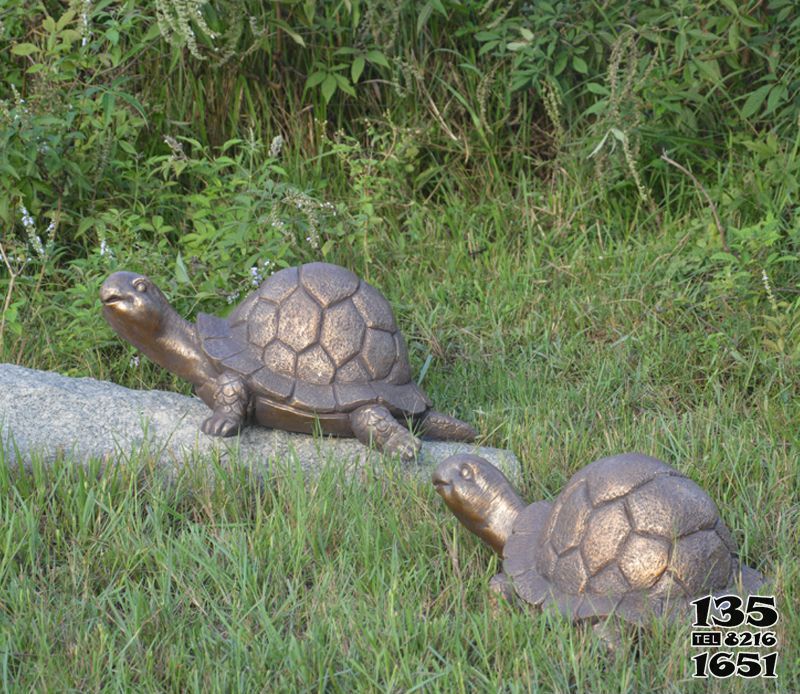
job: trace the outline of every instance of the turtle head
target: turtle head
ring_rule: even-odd
[[[109,276],[102,285],[99,293],[103,308],[103,315],[115,332],[138,348],[146,353],[148,344],[156,337],[162,333],[165,323],[174,312],[163,293],[145,276],[134,272],[118,271]]]
[[[478,455],[458,454],[447,458],[435,470],[432,480],[437,492],[461,523],[502,556],[504,546],[519,512],[525,506],[502,471]]]

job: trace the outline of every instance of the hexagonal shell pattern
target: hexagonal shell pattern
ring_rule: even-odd
[[[359,357],[355,357],[349,361],[343,366],[337,369],[335,380],[338,383],[364,383],[369,381],[370,377],[369,373]]]
[[[369,328],[366,333],[361,354],[363,362],[373,379],[378,380],[385,378],[389,373],[396,360],[396,349],[393,334],[381,330]]]
[[[690,595],[698,595],[711,589],[725,587],[731,572],[732,557],[727,547],[714,530],[700,531],[679,539],[675,543],[671,564],[671,570]]]
[[[740,572],[743,584],[759,586],[763,579],[759,573],[737,564],[734,540],[718,516],[716,506],[699,487],[663,462],[636,453],[599,460],[573,475],[552,507],[540,501],[522,510],[504,549],[504,569],[519,596],[534,605],[555,604],[565,615],[578,619],[609,614],[615,610],[620,616],[638,623],[650,614],[678,615],[689,606],[687,600],[709,592],[731,589]],[[658,513],[644,513],[647,507],[658,509]],[[693,518],[680,518],[689,513]]]
[[[632,589],[637,590],[648,588],[654,584],[667,568],[670,546],[667,541],[655,538],[633,535],[626,541],[618,560],[618,564],[622,573],[630,584]]]
[[[340,367],[358,354],[362,347],[366,327],[363,319],[351,301],[346,300],[326,310],[323,316],[320,340],[321,344],[334,361],[336,366]]]
[[[252,307],[248,317],[247,326],[247,332],[248,342],[254,346],[263,349],[275,336],[277,330],[278,316],[278,310],[276,305],[270,302],[264,301],[259,301]]]
[[[354,294],[359,287],[360,281],[356,275],[343,267],[322,263],[309,263],[299,268],[300,282],[308,293],[323,307],[328,307]]]
[[[277,335],[281,341],[298,352],[307,348],[318,341],[321,320],[321,310],[318,304],[302,290],[298,289],[280,305]]]
[[[334,365],[330,358],[320,344],[318,344],[301,353],[297,358],[296,374],[298,379],[308,383],[321,385],[330,384],[333,380],[335,369]]]
[[[616,560],[619,549],[626,540],[630,529],[628,520],[622,501],[616,501],[603,506],[592,513],[587,523],[586,530],[581,540],[581,551],[587,566],[588,574],[593,575],[612,562]]]
[[[636,531],[671,538],[680,537],[702,528],[709,528],[715,525],[718,518],[717,508],[701,488],[692,481],[684,477],[663,475],[656,478],[633,491],[625,500]]]
[[[297,357],[295,352],[287,346],[276,340],[269,344],[265,349],[263,353],[263,362],[266,367],[272,371],[281,374],[294,378],[296,371],[296,361]]]
[[[353,303],[359,311],[368,327],[394,333],[397,329],[393,313],[389,304],[379,291],[367,283],[362,281],[358,290],[352,297]]]
[[[579,545],[585,531],[585,525],[592,508],[587,495],[585,484],[580,484],[567,491],[565,496],[559,497],[554,507],[553,513],[555,518],[549,538],[552,546],[556,553],[560,554]]]
[[[296,266],[278,271],[267,278],[261,285],[256,293],[260,296],[270,300],[278,305],[293,292],[297,288],[299,281],[299,270]]]

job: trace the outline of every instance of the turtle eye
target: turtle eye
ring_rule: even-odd
[[[139,292],[146,292],[147,288],[147,282],[142,278],[138,278],[140,279],[135,280],[133,284],[134,288]]]
[[[467,465],[463,465],[460,472],[462,478],[468,480],[472,479],[473,475],[471,468]]]

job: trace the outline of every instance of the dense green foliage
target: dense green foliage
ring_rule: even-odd
[[[691,240],[674,269],[676,279],[708,284],[718,296],[736,295],[770,316],[764,327],[773,349],[797,361],[800,337],[780,315],[797,316],[798,215],[794,201],[799,189],[800,15],[792,0],[699,3],[561,2],[527,4],[462,1],[301,3],[75,0],[62,2],[7,3],[0,16],[0,38],[10,50],[0,51],[0,220],[4,226],[4,313],[0,340],[18,342],[30,324],[30,304],[39,305],[45,325],[57,326],[37,292],[55,292],[74,313],[66,334],[90,330],[90,342],[74,344],[70,365],[97,339],[90,327],[93,289],[110,266],[134,264],[176,284],[182,310],[195,298],[211,309],[266,268],[323,255],[334,260],[380,256],[383,238],[412,228],[454,197],[531,209],[548,187],[568,181],[583,191],[568,222],[573,234],[607,220],[610,205],[645,234],[662,234],[678,221]],[[23,343],[12,351],[39,360]],[[686,171],[663,161],[663,151]]]
[[[6,0],[0,14],[0,360],[115,380],[129,386],[186,388],[117,339],[99,317],[98,285],[112,269],[147,271],[187,318],[202,310],[221,314],[275,267],[320,258],[347,265],[383,289],[397,310],[415,368],[436,404],[476,424],[483,442],[513,449],[522,461],[527,498],[551,497],[581,465],[614,451],[639,450],[662,457],[690,475],[717,500],[748,561],[773,577],[782,611],[778,690],[800,690],[798,595],[800,529],[800,209],[800,11],[793,0],[502,2],[470,0],[254,2],[250,0]],[[289,474],[264,488],[221,469],[216,491],[191,476],[168,491],[153,483],[145,451],[109,480],[64,467],[52,473],[0,476],[0,679],[32,689],[219,689],[387,689],[493,690],[498,683],[523,691],[690,690],[685,631],[657,628],[643,652],[604,659],[590,633],[503,607],[492,613],[484,589],[497,564],[456,524],[427,486],[380,476],[350,488],[331,471],[309,489]],[[774,689],[769,683],[727,682],[731,690]]]

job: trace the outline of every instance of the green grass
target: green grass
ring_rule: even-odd
[[[603,455],[635,449],[662,458],[694,479],[716,500],[748,563],[772,577],[781,615],[778,682],[731,680],[706,684],[691,681],[687,625],[656,625],[609,657],[590,630],[510,605],[493,605],[486,587],[498,561],[457,523],[425,481],[417,482],[394,466],[348,481],[333,465],[307,483],[282,460],[262,485],[237,469],[214,468],[213,477],[188,469],[175,484],[164,485],[143,455],[102,476],[66,460],[54,470],[17,475],[0,465],[0,676],[5,687],[27,690],[417,691],[797,691],[800,687],[798,590],[800,574],[800,447],[796,365],[763,348],[763,318],[733,295],[712,294],[700,275],[684,281],[671,276],[688,220],[669,221],[659,234],[635,226],[610,204],[608,221],[594,229],[565,229],[554,221],[574,193],[558,190],[536,224],[496,202],[494,217],[453,200],[410,219],[402,236],[391,229],[370,241],[371,259],[339,257],[383,289],[395,304],[417,370],[429,354],[434,358],[424,384],[436,405],[476,423],[483,443],[514,449],[522,462],[521,492],[530,500],[553,497],[577,469]],[[159,377],[157,371],[118,370],[115,379],[145,387]]]
[[[102,476],[67,463],[14,480],[2,475],[4,552],[2,565],[3,656],[0,668],[4,686],[36,690],[366,691],[476,691],[529,691],[701,691],[687,679],[688,628],[658,626],[642,634],[644,655],[638,656],[629,634],[622,652],[608,657],[590,630],[566,624],[557,617],[533,615],[508,604],[493,605],[485,588],[497,562],[453,522],[430,488],[393,467],[348,480],[332,465],[310,484],[284,464],[263,485],[234,470],[217,469],[214,488],[188,470],[172,487],[159,484],[142,460]],[[790,673],[785,653],[779,674],[782,691],[789,691]],[[797,621],[784,607],[782,619]]]
[[[220,66],[210,38],[199,38],[206,61],[158,38],[154,8],[190,7],[183,1],[89,3],[66,15],[64,3],[12,1],[0,14],[0,31],[12,48],[0,54],[6,84],[0,105],[0,256],[0,360],[142,387],[189,388],[146,360],[134,367],[131,350],[101,321],[97,291],[104,276],[121,266],[150,273],[183,314],[227,311],[226,294],[247,286],[254,263],[328,260],[346,265],[383,290],[395,308],[417,373],[429,362],[423,385],[437,406],[477,425],[482,443],[512,449],[522,461],[521,492],[528,500],[554,497],[576,469],[610,453],[638,450],[668,461],[709,491],[740,546],[743,559],[772,578],[781,614],[778,681],[692,682],[687,625],[656,625],[609,658],[590,630],[490,600],[487,587],[498,561],[457,523],[430,487],[391,467],[349,482],[334,465],[308,484],[281,460],[262,485],[237,469],[201,466],[166,485],[144,452],[100,475],[71,460],[26,474],[11,473],[0,460],[0,676],[3,688],[27,691],[575,691],[799,691],[800,419],[800,146],[795,105],[799,22],[791,2],[697,3],[688,21],[684,5],[654,9],[645,3],[558,3],[558,21],[535,3],[405,2],[387,24],[385,3],[205,3],[203,10],[231,59]],[[352,96],[304,86],[313,70],[353,60],[352,48],[385,52],[387,65],[368,65]],[[320,218],[320,250],[306,242],[312,216],[291,203],[301,199],[309,206],[336,204],[337,215]],[[690,177],[658,158],[664,149],[704,185],[708,200]],[[732,252],[726,255],[707,200],[715,204]],[[177,154],[163,137],[195,137]],[[487,28],[500,34],[499,43],[481,52]],[[279,156],[266,154],[279,133],[285,142]],[[528,87],[514,80],[533,69]],[[48,248],[36,253],[37,233]]]

